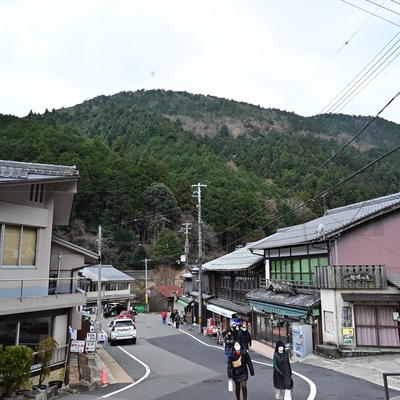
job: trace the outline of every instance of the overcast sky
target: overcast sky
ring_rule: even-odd
[[[143,89],[163,89],[215,96],[293,112],[305,116],[331,111],[357,115],[376,115],[400,90],[400,45],[400,1],[386,0],[348,0],[353,6],[341,0],[211,1],[55,1],[2,1],[0,7],[0,113],[23,117],[31,111],[41,113],[48,109],[72,106],[99,95],[111,95],[119,92]],[[380,116],[400,124],[400,97],[391,103]]]

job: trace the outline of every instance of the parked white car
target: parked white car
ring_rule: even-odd
[[[136,344],[137,336],[135,322],[131,319],[114,319],[108,326],[107,332],[108,340],[113,346],[116,341],[125,340],[130,340],[134,344]]]

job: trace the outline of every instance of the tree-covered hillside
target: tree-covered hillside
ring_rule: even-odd
[[[208,185],[202,191],[202,219],[205,223],[205,255],[206,259],[272,233],[279,227],[301,223],[323,214],[324,210],[399,191],[400,164],[396,152],[366,169],[362,169],[398,143],[399,126],[377,118],[349,147],[342,145],[363,128],[370,119],[366,117],[324,116],[305,118],[294,114],[213,97],[166,91],[122,92],[113,96],[100,96],[69,109],[56,110],[40,115],[31,113],[25,120],[3,115],[0,119],[0,138],[5,145],[0,149],[1,159],[60,164],[76,164],[81,175],[73,219],[82,222],[93,233],[101,223],[113,252],[109,252],[111,261],[117,260],[127,267],[143,259],[143,245],[148,256],[174,264],[183,250],[183,237],[177,234],[184,222],[193,223],[190,238],[190,260],[196,259],[197,234],[197,201],[192,195],[196,183]],[[354,173],[353,179],[345,180]]]

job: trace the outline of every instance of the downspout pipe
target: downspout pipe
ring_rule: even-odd
[[[335,323],[335,339],[337,348],[339,348],[340,347],[339,342],[339,327],[338,318],[337,297],[337,290],[335,286],[334,291],[334,303]],[[334,241],[335,261],[335,265],[339,265],[338,245],[339,239],[339,235],[334,238]],[[331,265],[333,264],[332,261],[332,252],[331,255]]]

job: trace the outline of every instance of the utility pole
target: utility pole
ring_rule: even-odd
[[[147,262],[148,260],[146,256],[145,260],[143,260],[145,263],[145,308],[146,312],[149,312],[148,301],[148,287],[147,283],[148,279],[147,274],[148,269],[147,268]]]
[[[101,277],[101,259],[102,233],[101,226],[100,224],[98,230],[99,228],[98,247],[98,261],[99,259],[98,268],[98,290],[97,311],[97,333],[98,333],[102,330],[101,323],[102,309],[101,296],[102,292]]]
[[[185,237],[185,245],[184,249],[185,259],[184,261],[186,265],[186,271],[188,268],[188,263],[189,245],[189,240],[188,236],[190,232],[188,231],[193,228],[191,223],[186,223],[181,225],[183,226],[182,229],[178,232],[184,233]]]
[[[203,302],[202,271],[202,231],[201,208],[201,187],[207,187],[207,185],[198,183],[197,185],[192,185],[192,187],[197,187],[197,190],[194,191],[194,198],[197,194],[198,204],[198,265],[199,287],[199,305],[198,322],[201,334],[203,324],[202,317]]]

